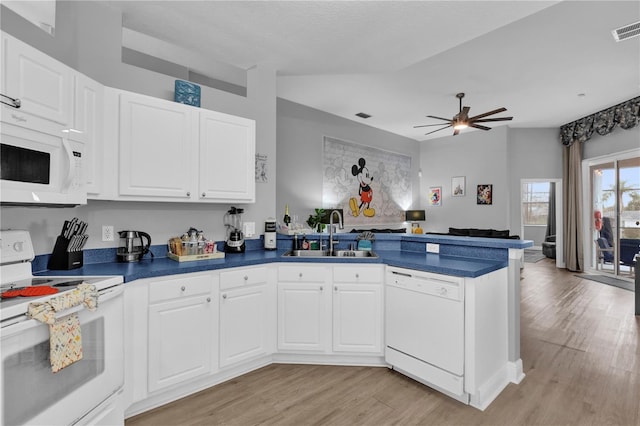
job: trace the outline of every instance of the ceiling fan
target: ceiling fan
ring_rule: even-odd
[[[462,107],[462,100],[465,95],[464,93],[459,93],[455,95],[459,100],[459,112],[451,119],[450,119],[428,115],[427,117],[446,121],[449,124],[443,125],[444,123],[413,126],[416,128],[438,126],[444,126],[440,128],[425,134],[425,136],[450,127],[454,128],[454,136],[459,134],[460,130],[469,127],[485,130],[491,130],[491,128],[477,123],[481,123],[512,120],[514,117],[484,118],[507,110],[503,107],[469,118],[468,113],[471,107],[467,106]]]

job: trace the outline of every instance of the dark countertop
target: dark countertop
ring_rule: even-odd
[[[222,269],[272,263],[321,263],[344,264],[386,264],[392,266],[457,276],[470,277],[477,277],[508,266],[508,261],[467,258],[434,254],[387,250],[381,251],[376,251],[378,258],[339,258],[281,257],[287,250],[269,251],[255,250],[239,254],[227,254],[224,259],[205,260],[186,262],[178,262],[165,257],[146,258],[137,263],[127,263],[111,262],[87,264],[80,268],[71,270],[49,270],[39,272],[33,275],[66,276],[119,275],[124,277],[125,283],[139,279]]]
[[[261,240],[253,240],[246,245],[252,248],[243,253],[227,253],[224,259],[203,260],[186,262],[178,262],[163,256],[167,246],[155,246],[156,258],[146,257],[137,263],[120,263],[115,260],[115,250],[103,249],[85,251],[84,267],[71,270],[39,270],[33,275],[48,276],[89,276],[114,275],[123,276],[125,283],[139,279],[273,263],[321,263],[344,264],[383,264],[422,271],[465,277],[477,277],[508,266],[508,249],[523,249],[533,245],[533,241],[521,240],[433,235],[377,234],[373,249],[379,258],[349,258],[333,257],[325,258],[303,257],[282,257],[291,245],[291,237],[278,235],[278,246],[288,248],[271,251],[261,249]],[[344,245],[356,240],[356,234],[341,233],[336,235]],[[426,243],[437,243],[440,247],[440,254],[426,253]]]

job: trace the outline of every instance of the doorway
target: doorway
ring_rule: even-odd
[[[584,251],[591,254],[590,267],[600,273],[613,275],[619,278],[634,278],[636,257],[640,251],[640,156],[635,152],[591,160],[588,163],[589,200],[590,208],[586,211],[590,213],[589,228],[585,235],[589,236],[589,251]]]
[[[552,179],[538,178],[536,179],[521,179],[521,229],[520,234],[523,239],[534,241],[534,248],[541,250],[548,257],[555,255],[556,268],[565,268],[563,236],[563,204],[562,179]],[[555,246],[551,251],[549,242],[554,242]]]

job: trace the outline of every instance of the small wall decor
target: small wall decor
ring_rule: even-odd
[[[256,153],[255,156],[255,181],[258,183],[267,183],[269,179],[268,178],[268,157],[266,154],[262,154]]]
[[[174,98],[175,102],[181,103],[197,107],[200,107],[200,103],[201,89],[199,85],[187,81],[181,80],[175,80],[175,91]]]
[[[481,185],[477,185],[477,205],[492,205],[492,184],[483,184]]]
[[[459,176],[455,177],[452,177],[452,196],[455,197],[460,197],[465,196],[465,177],[463,176]]]
[[[432,187],[430,188],[429,197],[429,205],[434,206],[440,206],[442,205],[442,201],[441,197],[442,193],[442,188],[440,187]]]

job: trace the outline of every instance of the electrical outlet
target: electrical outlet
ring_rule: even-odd
[[[426,246],[426,251],[429,253],[439,253],[439,244],[429,243],[427,243]]]
[[[102,228],[102,240],[103,242],[114,241],[114,226],[108,225],[103,225]]]

